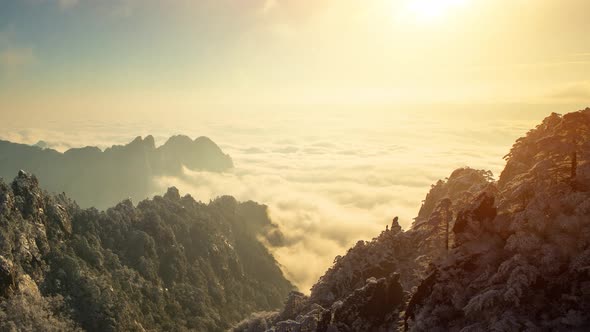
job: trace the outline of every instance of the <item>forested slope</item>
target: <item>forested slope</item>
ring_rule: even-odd
[[[128,200],[103,212],[93,209],[82,209],[64,195],[53,196],[43,191],[34,176],[21,172],[11,184],[0,182],[0,330],[34,330],[59,331],[77,329],[97,331],[191,330],[198,331],[222,331],[252,312],[278,308],[293,286],[284,277],[275,259],[258,240],[256,236],[271,234],[280,239],[280,233],[267,217],[266,207],[252,202],[239,203],[231,197],[221,197],[205,205],[188,196],[181,197],[173,187],[165,195],[142,201],[136,207]]]

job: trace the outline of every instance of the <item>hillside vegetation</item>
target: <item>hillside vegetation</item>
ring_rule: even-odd
[[[207,204],[199,203],[189,196],[181,197],[174,187],[164,195],[140,202],[136,207],[128,199],[103,212],[93,209],[82,209],[64,195],[51,195],[40,189],[36,177],[21,171],[11,184],[0,181],[0,331],[59,331],[83,329],[93,331],[132,331],[163,330],[223,331],[252,312],[278,308],[293,286],[284,277],[274,258],[258,240],[257,236],[271,236],[280,241],[281,234],[267,217],[266,207],[252,202],[239,203],[231,197],[221,197]]]

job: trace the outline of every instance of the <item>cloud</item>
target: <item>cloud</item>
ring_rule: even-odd
[[[583,81],[571,83],[557,89],[557,92],[550,94],[550,99],[561,101],[572,102],[590,102],[590,81]]]
[[[263,14],[267,14],[271,11],[275,9],[277,6],[277,0],[265,0],[261,10]]]
[[[431,165],[412,160],[413,156],[407,152],[402,159],[399,146],[394,155],[384,152],[387,148],[366,146],[355,149],[353,154],[342,154],[341,151],[349,151],[348,144],[317,142],[301,142],[286,141],[282,144],[268,144],[257,150],[257,154],[251,154],[248,148],[225,149],[236,161],[237,168],[232,172],[223,174],[185,170],[185,176],[181,178],[164,177],[155,179],[160,192],[173,185],[199,199],[205,201],[227,193],[241,200],[254,200],[268,205],[270,219],[279,226],[285,237],[286,246],[271,249],[289,279],[305,293],[329,267],[337,255],[342,255],[359,240],[368,240],[380,234],[396,215],[404,227],[408,228],[431,184],[440,178],[448,175],[456,166],[452,161],[457,155],[441,156],[441,162]],[[481,154],[473,154],[470,158],[488,160],[493,159]],[[299,149],[284,153],[287,148],[298,145]]]
[[[268,204],[270,220],[278,224],[285,237],[286,246],[272,249],[288,278],[297,284],[303,291],[307,291],[316,280],[329,266],[335,256],[343,254],[351,245],[360,239],[370,239],[381,231],[394,215],[395,208],[390,203],[400,199],[398,192],[374,188],[357,183],[349,183],[330,179],[321,172],[316,175],[314,184],[307,181],[298,182],[283,175],[300,173],[295,169],[271,172],[263,166],[250,165],[228,174],[186,171],[185,178],[156,178],[162,192],[167,187],[173,185],[201,200],[205,201],[223,194],[231,194],[241,201],[250,199]],[[396,210],[405,216],[416,210],[415,202],[406,202],[406,207],[400,207]]]
[[[222,174],[185,170],[184,176],[154,178],[157,189],[153,194],[161,194],[172,185],[204,202],[221,195],[231,195],[242,201],[253,200],[268,206],[270,219],[278,225],[285,237],[285,247],[270,247],[288,278],[304,292],[310,288],[332,263],[335,257],[344,253],[359,240],[370,240],[384,230],[394,216],[399,216],[403,227],[409,227],[432,183],[449,175],[455,168],[467,165],[477,168],[492,169],[496,175],[503,166],[502,158],[515,140],[538,122],[534,119],[514,120],[521,110],[520,105],[503,116],[494,108],[493,116],[477,116],[476,120],[468,121],[473,108],[457,117],[448,112],[430,112],[426,116],[399,110],[400,119],[389,113],[372,113],[365,108],[357,118],[354,113],[334,116],[328,110],[314,113],[312,122],[309,114],[304,112],[284,121],[288,114],[256,113],[251,116],[229,117],[221,115],[225,125],[215,125],[220,118],[208,120],[206,115],[199,114],[200,121],[189,121],[172,115],[152,123],[146,118],[127,123],[119,118],[117,127],[108,121],[76,121],[70,118],[52,122],[31,123],[37,119],[25,118],[22,123],[0,122],[0,138],[33,144],[41,139],[62,150],[72,146],[98,145],[103,148],[108,145],[127,143],[135,136],[153,134],[159,145],[172,134],[184,133],[193,137],[205,135],[217,142],[234,160],[236,167],[232,172]],[[334,132],[330,130],[335,120],[345,118]],[[264,119],[265,126],[260,126],[260,119]]]

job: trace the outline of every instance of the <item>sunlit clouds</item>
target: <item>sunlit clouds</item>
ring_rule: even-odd
[[[423,24],[434,24],[448,15],[454,15],[453,11],[467,5],[469,1],[467,0],[407,0],[402,9],[401,12],[396,12],[397,18],[408,21],[414,20],[418,23]]]
[[[200,117],[183,117],[160,120],[146,117],[115,124],[101,121],[46,122],[38,129],[41,124],[33,122],[5,123],[0,138],[33,144],[42,139],[53,147],[63,150],[73,146],[98,145],[103,148],[115,144],[127,143],[135,136],[153,134],[161,145],[171,134],[182,133],[194,137],[206,135],[220,145],[234,159],[235,169],[223,174],[185,170],[185,177],[161,177],[152,180],[160,188],[152,194],[163,194],[168,186],[177,186],[183,194],[189,193],[198,200],[206,202],[220,195],[232,195],[242,201],[252,200],[268,205],[272,221],[278,224],[285,236],[286,246],[271,249],[287,275],[302,291],[306,291],[326,269],[337,255],[341,255],[358,240],[368,240],[379,234],[398,215],[401,225],[407,228],[417,214],[421,202],[433,183],[447,176],[456,168],[466,166],[490,169],[497,175],[504,165],[502,158],[508,151],[514,139],[521,135],[550,110],[562,111],[558,108],[534,107],[535,111],[523,106],[489,106],[475,105],[455,106],[434,105],[421,109],[405,107],[406,114],[395,108],[373,109],[356,106],[337,110],[326,106],[296,111],[279,108],[247,112],[219,111],[233,120],[206,112]]]
[[[408,227],[430,185],[460,166],[490,169],[496,173],[504,167],[502,157],[514,141],[547,114],[585,108],[590,102],[590,2],[586,0],[252,0],[161,0],[10,0],[0,3],[0,138],[32,144],[42,139],[59,150],[87,145],[107,146],[124,143],[139,135],[153,135],[160,141],[174,134],[210,137],[235,159],[236,170],[222,175],[186,170],[185,177],[152,179],[163,189],[171,184],[203,201],[227,194],[268,205],[270,216],[285,232],[288,246],[272,249],[289,277],[304,291],[334,259],[357,241],[375,236],[398,214],[403,226]]]

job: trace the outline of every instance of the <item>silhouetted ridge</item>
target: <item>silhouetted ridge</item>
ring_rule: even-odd
[[[157,163],[162,170],[175,174],[181,171],[181,167],[184,166],[190,169],[203,169],[215,171],[222,171],[234,166],[229,157],[223,154],[222,150],[212,141],[208,138],[204,137],[199,137],[193,141],[188,136],[178,135],[170,138],[167,142],[157,149],[158,160]],[[208,159],[201,156],[210,156]],[[188,151],[192,151],[192,153],[185,153]]]
[[[393,224],[370,242],[360,241],[343,256],[336,257],[334,264],[313,287],[309,297],[299,293],[291,293],[282,311],[254,315],[235,327],[234,331],[401,331],[590,331],[590,108],[562,116],[554,113],[524,137],[517,140],[507,157],[507,164],[497,183],[489,171],[462,168],[432,186],[411,228],[403,232],[394,217]],[[398,287],[404,291],[387,296],[388,302],[383,302],[383,295]],[[383,285],[374,293],[365,290],[376,285]]]
[[[21,171],[10,186],[0,180],[0,330],[72,331],[81,328],[91,331],[222,331],[254,311],[277,309],[293,287],[284,277],[274,258],[257,239],[258,233],[246,225],[254,219],[259,226],[274,227],[267,216],[266,207],[252,202],[241,203],[228,196],[217,199],[207,205],[196,201],[188,195],[182,197],[176,188],[170,188],[165,195],[141,202],[135,207],[130,200],[125,200],[103,213],[93,209],[82,210],[64,195],[49,195],[40,188],[37,178]]]
[[[223,172],[233,167],[233,161],[214,142],[205,137],[200,137],[193,141],[188,136],[174,136],[161,146],[156,148],[154,136],[138,137],[126,145],[116,145],[102,151],[96,147],[73,148],[62,154],[52,149],[0,141],[0,177],[10,178],[21,168],[37,175],[47,189],[53,192],[66,192],[84,207],[94,206],[100,208],[105,208],[127,197],[137,200],[145,199],[153,194],[155,190],[153,180],[157,176],[183,176],[183,167],[193,170],[203,170],[217,172]]]

